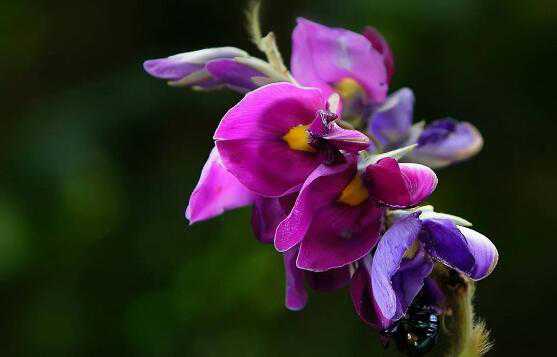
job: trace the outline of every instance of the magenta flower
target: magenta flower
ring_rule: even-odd
[[[313,271],[323,271],[344,266],[353,262],[368,254],[378,241],[386,206],[399,207],[410,207],[418,204],[428,197],[436,187],[437,181],[436,175],[427,167],[416,164],[398,164],[393,158],[385,158],[366,167],[362,173],[358,171],[355,158],[350,158],[346,164],[331,167],[324,165],[319,166],[308,178],[302,187],[292,210],[286,219],[279,224],[275,237],[275,248],[284,253],[300,243],[297,265],[300,268]]]
[[[190,222],[190,224],[209,219],[217,216],[228,210],[250,205],[254,202],[256,195],[247,189],[230,173],[223,166],[217,150],[213,148],[207,161],[204,166],[198,183],[191,195],[188,206],[186,210],[186,217]]]
[[[331,164],[344,159],[339,151],[356,152],[366,149],[370,142],[366,135],[355,130],[344,129],[335,123],[336,115],[327,111],[327,100],[318,89],[300,87],[287,83],[276,83],[258,89],[249,93],[234,107],[227,112],[217,128],[214,138],[225,167],[247,188],[263,196],[276,197],[297,190],[313,170],[322,163]]]
[[[484,236],[468,228],[456,225],[451,220],[431,218],[421,219],[419,211],[396,221],[385,233],[379,243],[373,257],[370,255],[363,259],[353,279],[351,287],[351,294],[356,311],[362,320],[380,329],[385,329],[404,315],[408,307],[422,288],[425,280],[432,271],[434,261],[438,261],[464,274],[474,280],[480,280],[488,276],[496,266],[498,259],[497,248]],[[407,257],[412,249],[416,250],[411,257]]]
[[[368,37],[345,29],[327,27],[299,17],[298,22],[292,36],[292,49],[291,68],[293,76],[303,85],[320,87],[328,96],[337,90],[344,99],[356,96],[360,96],[365,103],[379,103],[385,100],[388,88],[389,75],[392,71],[392,55],[387,44],[377,32],[367,31]]]

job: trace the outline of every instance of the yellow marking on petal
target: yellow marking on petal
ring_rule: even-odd
[[[344,189],[341,194],[338,201],[346,204],[350,206],[356,206],[364,202],[369,197],[369,193],[362,180],[358,173]]]
[[[296,150],[310,152],[316,152],[315,148],[309,144],[310,139],[310,135],[307,129],[309,125],[303,125],[299,125],[291,128],[286,135],[285,134],[282,138],[288,145],[291,149]]]
[[[338,82],[335,87],[336,90],[344,100],[353,98],[358,95],[365,95],[365,92],[361,85],[355,80],[351,78],[344,78]]]

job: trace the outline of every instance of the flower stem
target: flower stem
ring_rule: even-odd
[[[445,316],[445,332],[448,338],[450,346],[445,356],[448,357],[480,357],[486,354],[493,346],[490,338],[490,334],[486,327],[484,322],[476,318],[474,312],[473,301],[475,290],[475,283],[457,273],[453,272],[447,280],[442,279],[444,284],[442,285],[447,297],[447,312]]]

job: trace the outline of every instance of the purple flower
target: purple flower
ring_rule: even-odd
[[[387,63],[392,63],[392,55],[388,46],[381,36],[368,30],[366,36],[340,28],[331,28],[300,18],[292,36],[293,45],[292,49],[291,68],[293,76],[303,85],[320,87],[328,96],[336,91],[340,93],[344,103],[348,99],[356,97],[361,98],[364,103],[379,103],[384,101],[388,89],[389,71],[392,71],[392,65],[389,70]]]
[[[300,244],[296,267],[313,271],[323,271],[344,266],[357,260],[368,254],[378,241],[383,222],[385,206],[406,207],[417,205],[430,195],[436,187],[437,179],[432,170],[424,166],[416,164],[398,164],[393,158],[385,158],[359,172],[354,158],[350,158],[345,164],[333,166],[321,165],[309,176],[302,187],[290,214],[279,224],[275,236],[275,246],[278,251],[285,252]]]
[[[186,217],[191,224],[217,216],[228,210],[252,204],[257,196],[247,189],[231,174],[224,168],[216,148],[213,148],[207,161],[204,166],[198,183],[191,195],[188,206],[186,210]]]
[[[268,63],[248,55],[245,51],[232,47],[224,47],[220,48],[212,48],[178,54],[165,58],[149,60],[144,62],[144,68],[148,73],[157,78],[167,80],[171,86],[189,86],[199,89],[216,89],[224,86],[240,92],[247,92],[265,84],[288,80],[274,70]]]
[[[459,122],[451,118],[436,120],[426,127],[417,139],[418,147],[411,153],[410,157],[412,161],[422,163],[431,167],[437,168],[446,166],[452,163],[465,160],[479,152],[483,145],[483,138],[477,129],[471,124],[467,122]]]
[[[389,96],[385,102],[380,105],[373,107],[368,126],[368,130],[386,147],[391,149],[401,146],[408,141],[413,119],[413,113],[415,98],[412,90],[408,88],[402,88]]]
[[[323,162],[331,164],[343,160],[340,150],[347,152],[357,152],[368,148],[369,140],[366,135],[355,130],[344,129],[335,123],[336,115],[327,111],[327,102],[320,90],[313,88],[302,88],[289,83],[274,83],[249,93],[234,107],[227,112],[216,131],[214,138],[225,167],[247,188],[263,196],[276,197],[296,191],[314,169]]]
[[[420,212],[415,212],[397,221],[387,230],[378,244],[373,257],[370,255],[363,259],[354,277],[351,288],[352,299],[357,313],[366,322],[380,329],[385,329],[404,315],[408,307],[422,288],[433,267],[433,261],[439,261],[475,280],[483,279],[491,273],[497,264],[498,254],[494,245],[484,236],[468,228],[455,225],[451,220],[441,219],[419,219]]]
[[[478,130],[471,124],[467,122],[459,122],[450,118],[437,120],[424,127],[419,124],[412,126],[413,117],[414,95],[410,88],[402,88],[389,96],[385,102],[379,105],[371,106],[368,122],[368,131],[374,135],[387,149],[391,150],[402,146],[418,143],[417,147],[407,158],[408,160],[426,165],[433,168],[440,168],[472,157],[481,150],[483,143],[482,137]]]

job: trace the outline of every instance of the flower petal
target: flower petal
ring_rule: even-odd
[[[304,272],[296,267],[296,258],[298,254],[298,248],[293,248],[283,254],[286,281],[285,292],[285,305],[289,310],[298,311],[304,308],[307,302],[308,296],[304,284]]]
[[[290,213],[285,220],[281,222],[277,228],[275,239],[275,248],[279,251],[283,252],[289,250],[304,239],[316,212],[321,208],[335,201],[338,196],[356,172],[355,164],[351,163],[333,166],[321,165],[309,176],[302,187],[294,205]]]
[[[389,327],[391,323],[391,320],[385,317],[382,313],[373,294],[371,279],[372,264],[373,260],[372,256],[368,255],[359,261],[359,266],[354,275],[351,281],[350,289],[350,293],[355,310],[361,320],[379,330],[383,330]]]
[[[426,166],[406,163],[400,164],[395,160],[391,158],[383,158],[376,163],[368,166],[365,170],[365,177],[367,181],[369,192],[371,196],[389,206],[396,207],[409,207],[417,205],[426,199],[435,189],[437,185],[437,178],[434,172]]]
[[[322,137],[339,150],[351,153],[358,153],[359,151],[366,150],[369,146],[369,137],[363,133],[357,130],[347,129],[342,128],[338,124],[333,122],[329,124],[328,129],[328,133]]]
[[[285,219],[288,214],[291,210],[297,196],[297,193],[293,193],[279,198],[270,198],[258,196],[255,200],[252,213],[252,226],[255,236],[260,242],[268,244],[273,243],[274,238],[277,226],[281,221]]]
[[[255,194],[250,191],[246,188],[230,173],[223,167],[217,149],[213,148],[207,161],[204,166],[198,183],[191,195],[188,206],[186,210],[186,217],[192,224],[196,222],[209,219],[219,215],[226,211],[251,204],[255,198]]]
[[[423,229],[419,237],[429,254],[443,262],[444,264],[469,276],[475,271],[475,259],[471,252],[467,241],[462,233],[452,221],[441,219],[427,219],[423,221]]]
[[[231,58],[235,57],[248,56],[245,51],[232,47],[222,47],[220,48],[212,48],[183,53],[164,58],[150,60],[144,61],[144,69],[151,75],[158,78],[173,81],[178,81],[197,72],[205,72],[205,74],[199,77],[198,82],[203,82],[211,77],[204,71],[205,66],[209,61],[220,58]],[[199,83],[191,83],[194,85]]]
[[[392,320],[398,320],[405,314],[415,298],[424,286],[424,281],[431,273],[433,269],[433,263],[423,249],[419,249],[415,257],[411,259],[404,258],[397,273],[392,278],[392,285],[397,298],[397,308],[396,313]]]
[[[368,130],[383,144],[391,147],[400,146],[408,138],[413,119],[413,111],[415,99],[412,90],[408,88],[402,88],[389,96],[385,102],[373,110],[368,123]]]
[[[298,23],[292,35],[293,43],[291,65],[292,72],[297,81],[307,86],[317,86],[322,89],[327,96],[333,93],[331,85],[347,78],[356,80],[365,90],[371,102],[381,102],[385,99],[387,91],[387,71],[382,54],[378,52],[364,36],[344,29],[327,27],[299,17]]]
[[[374,297],[377,304],[382,315],[385,319],[392,320],[397,318],[400,311],[399,303],[397,299],[400,293],[397,295],[391,279],[399,271],[405,252],[416,240],[419,234],[422,224],[418,217],[418,212],[404,218],[398,221],[389,228],[378,243],[371,268],[371,280]]]
[[[374,201],[369,200],[357,206],[351,206],[335,202],[320,209],[313,219],[310,227],[301,243],[297,263],[298,268],[319,272],[341,267],[357,260],[368,254],[376,244],[379,238],[379,232],[383,223],[384,209],[379,207]]]
[[[474,258],[475,262],[472,269],[468,275],[475,280],[480,280],[491,274],[497,264],[499,256],[495,245],[485,236],[471,229],[465,227],[457,226],[457,227],[463,235],[468,245],[471,254]]]
[[[470,158],[479,152],[483,145],[483,139],[480,133],[472,124],[465,122],[459,122],[450,118],[434,121],[426,127],[420,135],[417,142],[418,146],[410,155],[411,161],[422,163],[433,168],[439,168]]]
[[[389,82],[391,78],[395,72],[394,61],[394,57],[391,49],[388,43],[378,30],[370,26],[364,27],[363,35],[370,41],[372,45],[377,51],[383,55],[384,61],[387,71]]]
[[[216,131],[214,137],[225,167],[232,173],[247,187],[253,191],[264,196],[277,197],[290,191],[303,183],[307,177],[319,164],[319,158],[315,153],[291,149],[283,138],[290,129],[299,125],[308,125],[313,121],[317,110],[325,108],[326,102],[318,89],[303,88],[287,83],[276,83],[265,86],[247,94],[239,103],[227,112]]]
[[[238,62],[233,59],[217,59],[219,60],[214,60],[208,63],[206,67],[207,71],[211,76],[232,89],[244,92],[256,89],[259,86],[254,83],[253,78],[262,77],[266,76],[262,73],[244,64]]]

